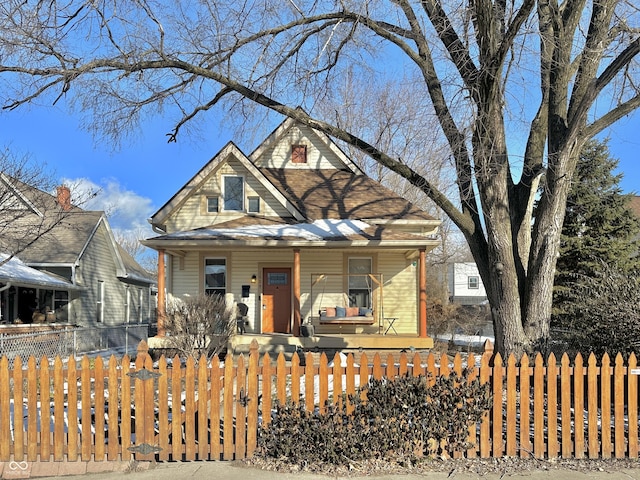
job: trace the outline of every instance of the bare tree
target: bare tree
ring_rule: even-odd
[[[0,266],[22,252],[44,235],[60,224],[73,208],[70,195],[66,197],[69,202],[65,205],[57,202],[58,198],[50,193],[56,190],[53,180],[53,176],[45,169],[44,165],[34,162],[28,155],[18,156],[12,153],[9,149],[5,149],[0,154]]]
[[[114,229],[113,231],[116,242],[130,255],[147,271],[151,273],[157,273],[157,253],[141,244],[140,241],[148,236],[148,233],[140,227],[133,230],[128,230]]]
[[[85,124],[96,132],[121,138],[148,115],[164,109],[178,114],[168,140],[175,141],[184,127],[198,125],[214,107],[226,107],[239,122],[259,105],[322,131],[357,148],[425,193],[455,224],[464,235],[477,264],[491,304],[498,351],[519,353],[545,348],[549,333],[553,278],[567,194],[579,153],[585,142],[640,106],[637,56],[640,51],[639,12],[633,1],[605,0],[552,2],[545,0],[439,2],[435,0],[317,0],[227,2],[214,0],[186,3],[140,0],[27,2],[8,0],[0,5],[0,69],[6,108],[13,109],[37,100],[63,101],[87,114]],[[362,137],[341,126],[334,116],[323,116],[316,105],[334,100],[334,88],[349,70],[365,85],[403,80],[397,72],[412,71],[422,80],[404,100],[430,109],[449,148],[449,155],[455,167],[456,199],[415,168],[415,164],[379,147],[365,130]],[[533,215],[534,201],[542,175],[546,185]],[[424,162],[423,150],[411,154]]]
[[[182,356],[190,356],[197,359],[202,355],[209,359],[226,352],[229,340],[235,332],[237,324],[233,309],[228,308],[224,297],[216,295],[211,296],[203,294],[198,296],[182,299],[169,295],[167,306],[167,313],[168,317],[166,325],[167,333],[166,342],[168,347],[178,352]]]

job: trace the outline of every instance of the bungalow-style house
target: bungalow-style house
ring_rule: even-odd
[[[155,298],[152,294],[156,279],[148,273],[123,249],[117,244],[104,212],[84,210],[71,204],[69,187],[59,187],[55,196],[25,184],[4,174],[0,174],[0,188],[2,195],[0,206],[0,226],[3,231],[0,241],[0,274],[1,324],[7,325],[64,324],[83,326],[116,326],[128,323],[150,323],[155,317]]]
[[[159,252],[158,304],[160,336],[165,292],[177,297],[207,293],[225,295],[228,305],[239,305],[243,310],[241,331],[248,335],[303,337],[313,336],[316,343],[324,336],[340,337],[345,347],[355,335],[359,346],[364,346],[366,338],[376,339],[378,345],[391,347],[401,339],[403,346],[426,348],[433,345],[426,332],[426,254],[438,244],[437,234],[440,222],[398,195],[370,178],[325,134],[287,119],[248,157],[234,143],[229,143],[149,219],[153,229],[160,235],[141,242]]]

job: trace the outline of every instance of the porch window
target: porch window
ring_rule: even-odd
[[[53,308],[55,315],[56,321],[61,321],[66,322],[68,317],[67,314],[67,306],[69,302],[69,296],[68,291],[57,291],[57,289],[54,293],[54,297]]]
[[[223,193],[224,203],[224,210],[229,211],[242,211],[244,208],[244,179],[240,176],[224,176],[223,181],[224,195]]]
[[[208,295],[219,295],[224,296],[226,293],[226,259],[222,258],[207,258],[205,261],[205,293]]]
[[[469,276],[468,279],[468,288],[471,289],[478,289],[479,287],[479,277],[477,276]]]
[[[372,274],[372,259],[368,257],[363,258],[349,258],[348,263],[348,293],[350,306],[357,307],[371,308],[371,280],[367,274]]]

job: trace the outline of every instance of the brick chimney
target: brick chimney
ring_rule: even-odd
[[[69,186],[62,185],[57,187],[57,202],[61,207],[64,211],[68,211],[72,208],[71,201],[71,196]]]

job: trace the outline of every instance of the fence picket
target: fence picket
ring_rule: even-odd
[[[222,401],[221,397],[222,387],[222,371],[219,358],[216,355],[211,362],[210,389],[211,387],[211,401],[209,413],[211,428],[211,435],[210,439],[211,445],[211,458],[214,460],[221,460],[221,413]],[[172,421],[172,428],[179,433],[179,422],[176,426]],[[257,364],[259,360],[259,356],[257,352],[253,361]],[[257,368],[255,381],[257,382]],[[178,416],[179,414],[179,402],[178,404]],[[180,392],[179,388],[177,391]]]
[[[82,461],[90,461],[92,450],[92,427],[91,416],[92,404],[91,400],[92,394],[92,375],[89,358],[85,354],[81,361],[81,379],[80,388],[81,396],[80,400],[81,404],[81,457]]]
[[[235,436],[235,459],[244,458],[246,450],[246,408],[247,402],[246,377],[245,360],[243,354],[238,359],[236,381],[235,422],[236,429]],[[206,434],[201,441],[206,444]]]
[[[96,461],[104,461],[105,455],[105,392],[103,364],[102,357],[97,357],[94,362],[94,390],[95,394],[94,407],[94,457]]]
[[[186,362],[185,375],[185,383],[184,392],[185,396],[184,417],[184,429],[185,459],[193,462],[196,458],[196,438],[195,434],[196,426],[196,400],[195,381],[196,377],[195,372],[195,361],[193,357],[189,357]],[[230,371],[227,379],[227,374],[225,371],[225,395],[227,388],[227,381],[234,382]],[[233,411],[229,407],[229,413],[227,416],[227,404],[225,400],[225,418],[232,418]],[[228,422],[229,430],[233,429],[232,422]],[[227,444],[225,440],[225,453]],[[231,447],[233,442],[228,442]],[[232,436],[231,431],[228,436]],[[228,459],[232,459],[232,455]]]
[[[132,444],[132,437],[135,424],[135,411],[132,411],[133,401],[131,389],[131,378],[132,368],[130,356],[126,355],[122,358],[121,365],[121,377],[120,377],[122,397],[120,406],[121,412],[120,438],[121,446],[121,456],[123,460],[130,460],[134,456],[131,450]]]
[[[502,416],[503,404],[503,367],[501,354],[497,353],[494,358],[492,382],[492,387],[494,401],[492,411],[492,453],[494,457],[502,457],[504,452],[503,447],[503,436],[502,432],[503,420]]]
[[[50,445],[51,425],[50,413],[51,409],[51,391],[50,378],[49,361],[47,357],[43,356],[40,360],[40,374],[39,378],[40,404],[40,458],[49,461],[51,453]],[[92,446],[89,442],[89,448]]]
[[[208,460],[210,453],[209,430],[209,416],[208,407],[210,399],[209,390],[208,360],[205,355],[201,355],[198,365],[197,372],[197,428],[198,460]],[[244,418],[242,418],[242,424],[244,427]],[[241,447],[244,449],[244,442]],[[244,434],[241,439],[244,440]],[[244,367],[241,371],[244,372]],[[242,357],[239,362],[243,360]]]
[[[628,359],[627,378],[627,397],[628,433],[628,454],[630,458],[638,458],[638,385],[637,364],[636,354],[632,353]]]
[[[589,458],[599,458],[599,445],[598,412],[598,369],[596,365],[596,360],[595,355],[591,353],[588,359],[587,386],[588,412],[588,442]]]
[[[529,359],[528,355],[524,354],[520,362],[519,382],[520,408],[520,456],[523,458],[529,458],[532,453],[532,447],[530,431],[531,424],[530,420],[531,378],[531,370],[529,364]]]
[[[182,424],[185,419],[182,412],[181,394],[183,390],[182,382],[184,369],[182,368],[180,359],[176,354],[172,362],[171,375],[172,373],[171,384],[171,424],[172,446],[172,459],[175,461],[182,461],[184,441],[182,433]],[[214,446],[220,446],[214,443]],[[123,382],[125,377],[123,375]]]
[[[584,378],[586,373],[584,368],[582,355],[578,353],[574,361],[574,374],[573,378],[574,382],[574,435],[575,445],[574,452],[575,458],[582,459],[585,455],[585,429],[584,412],[585,406],[584,401],[585,383]]]
[[[13,364],[13,372],[12,370],[14,394],[13,392],[14,406],[14,460],[18,462],[23,461],[25,455],[24,444],[24,409],[25,402],[24,398],[23,373],[23,365],[20,357],[15,357]],[[8,384],[3,388],[4,383],[0,383],[0,389],[8,388]]]
[[[543,363],[542,355],[538,353],[535,358],[534,366],[533,379],[534,418],[533,424],[533,450],[535,458],[544,458],[546,441],[545,440],[544,421],[545,417],[544,413],[545,395],[544,389],[545,369]]]
[[[624,458],[626,454],[625,427],[625,383],[624,381],[625,369],[622,356],[619,352],[616,357],[614,371],[614,433],[614,453],[616,458]]]
[[[572,404],[571,377],[568,354],[562,354],[560,377],[561,385],[560,394],[561,402],[560,406],[561,410],[561,448],[563,458],[570,458],[573,450],[573,445],[571,435],[572,430],[571,425],[571,408]]]
[[[158,407],[158,416],[157,420],[158,430],[157,441],[153,443],[158,445],[159,451],[159,461],[168,461],[170,453],[169,450],[169,392],[167,360],[163,355],[158,362],[158,374],[159,372],[158,383],[157,399]],[[110,378],[117,378],[110,373]],[[109,455],[111,455],[111,449],[109,449]],[[108,429],[111,433],[112,428]]]
[[[224,376],[223,419],[233,419],[234,413],[233,409],[234,391],[234,371],[233,362],[229,361],[225,361]],[[233,436],[234,434],[234,428],[233,421],[225,421],[223,424],[223,456],[224,460],[232,460],[235,452]]]
[[[517,379],[517,373],[515,356],[513,354],[508,356],[506,375],[506,455],[512,457],[516,455],[517,451],[517,400],[517,389],[516,385]]]
[[[53,457],[54,461],[62,461],[64,458],[64,446],[65,442],[64,425],[64,415],[65,411],[64,402],[64,375],[61,357],[57,356],[54,361],[53,387],[54,421],[53,444]],[[19,404],[15,404],[16,408]]]
[[[249,364],[247,376],[247,397],[248,401],[247,424],[247,457],[252,457],[257,447],[257,434],[259,426],[258,419],[259,398],[258,367],[258,343],[254,340],[251,345],[251,352],[249,358]],[[301,372],[296,368],[292,369],[292,374],[296,377],[294,382],[297,386],[298,393],[295,399],[299,402],[300,378]],[[216,392],[212,383],[212,393]],[[218,425],[212,423],[212,429]],[[212,459],[218,460],[217,456]]]
[[[557,401],[558,397],[557,393],[558,377],[557,361],[555,356],[552,352],[548,357],[546,374],[547,380],[547,411],[545,415],[547,419],[547,453],[550,458],[556,458],[559,452],[558,441],[558,408]]]
[[[481,458],[490,458],[490,416],[488,411],[483,414],[480,426],[480,441],[479,450]],[[487,384],[490,380],[490,368],[489,364],[490,354],[485,354],[481,357],[481,361],[479,379],[481,384]]]
[[[601,450],[602,458],[611,458],[612,449],[611,432],[611,371],[609,354],[605,353],[602,359],[600,379],[601,378]]]
[[[74,357],[70,357],[67,364],[67,403],[69,407],[67,414],[68,427],[67,438],[67,460],[71,462],[77,461],[78,457],[79,434],[78,409],[78,377],[76,365],[76,361]],[[73,405],[77,408],[72,408]]]
[[[37,428],[38,422],[37,401],[38,397],[38,374],[35,357],[31,356],[28,361],[27,382],[27,401],[28,407],[27,424],[27,461],[36,461],[38,456],[38,432]]]
[[[6,356],[2,356],[0,360],[0,461],[5,462],[10,460],[11,431],[10,400],[9,362]]]

